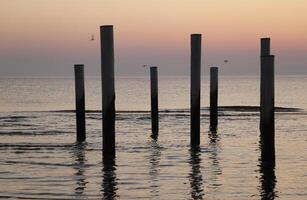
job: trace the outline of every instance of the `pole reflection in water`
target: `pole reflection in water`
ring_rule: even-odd
[[[222,174],[222,169],[221,169],[218,155],[220,150],[220,142],[219,144],[220,139],[216,128],[210,128],[209,135],[208,133],[209,139],[209,144],[208,144],[210,156],[209,158],[212,162],[210,172],[212,172],[211,176],[209,178],[208,176],[209,183],[208,187],[213,188],[211,189],[217,190],[222,184],[217,181],[220,179],[218,179]]]
[[[275,187],[277,180],[276,181],[275,170],[275,149],[273,148],[264,148],[260,141],[260,145],[261,155],[259,160],[260,172],[260,176],[259,181],[261,186],[260,187],[260,195],[262,200],[273,200],[277,197],[277,192],[275,191]]]
[[[159,196],[159,179],[158,179],[160,168],[159,170],[159,165],[161,157],[161,148],[157,142],[157,138],[153,138],[150,143],[150,151],[151,153],[149,158],[150,166],[149,172],[151,184],[150,186],[151,188],[151,193],[153,198],[158,198]]]
[[[191,167],[191,171],[189,175],[190,184],[191,188],[191,195],[193,199],[203,199],[204,193],[203,184],[203,180],[200,168],[201,159],[200,156],[201,152],[199,147],[195,147],[190,149],[190,158],[189,162]]]
[[[103,199],[110,200],[117,199],[119,198],[116,192],[117,192],[117,186],[116,167],[116,160],[115,156],[112,155],[110,156],[103,157],[103,168],[102,170],[103,174],[102,187],[102,191]]]
[[[210,127],[209,135],[208,135],[210,140],[210,144],[218,144],[219,140],[219,138],[217,133],[217,129],[215,128]]]
[[[86,176],[84,175],[85,171],[85,164],[86,158],[85,160],[86,143],[84,142],[76,142],[73,146],[72,152],[74,161],[74,168],[76,171],[74,174],[76,181],[75,194],[80,197],[81,196],[84,194],[84,191],[86,187],[87,182],[86,180]]]

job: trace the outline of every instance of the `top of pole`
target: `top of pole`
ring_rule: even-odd
[[[270,38],[261,38],[261,51],[260,49],[261,56],[265,56],[270,55]]]
[[[195,33],[191,34],[191,37],[195,37],[196,36],[201,37],[201,34],[199,33]]]
[[[102,28],[108,28],[108,27],[112,28],[114,26],[112,25],[103,25],[99,27]]]

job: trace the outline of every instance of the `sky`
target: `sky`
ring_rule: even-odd
[[[99,26],[104,25],[114,25],[115,59],[115,65],[116,75],[124,75],[135,76],[149,73],[141,66],[145,64],[158,66],[160,75],[188,75],[190,70],[190,33],[202,33],[202,74],[208,74],[210,66],[219,66],[221,75],[259,75],[259,59],[260,37],[271,37],[271,53],[276,56],[275,65],[277,74],[284,75],[307,74],[307,0],[301,0],[137,0],[1,0],[0,7],[0,76],[23,75],[73,75],[73,64],[80,63],[85,64],[86,75],[100,75],[100,49]],[[95,40],[89,41],[93,33]],[[226,58],[229,63],[223,63]]]

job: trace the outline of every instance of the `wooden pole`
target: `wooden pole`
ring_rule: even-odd
[[[215,130],[218,124],[218,67],[210,67],[210,128]]]
[[[275,130],[274,107],[274,55],[266,55],[261,57],[261,100],[262,104],[260,110],[260,123],[261,133],[262,155],[263,159],[271,160],[273,159],[275,160]]]
[[[84,83],[84,65],[82,64],[76,64],[75,66],[74,64],[75,82],[75,97],[76,115],[76,119],[77,135],[76,133],[77,141],[80,142],[85,141],[86,137],[85,118],[85,102]]]
[[[264,91],[263,93],[264,85],[264,73],[265,69],[262,67],[264,67],[261,62],[261,70],[260,68],[261,74],[260,92],[260,130],[262,130],[263,120],[262,110],[261,109],[264,105]],[[270,54],[270,38],[261,38],[261,44],[260,53],[261,57],[264,56],[269,56]]]
[[[275,163],[275,128],[274,107],[275,109],[274,100],[274,56],[270,54],[270,38],[262,38],[261,41],[261,83],[260,88],[261,92],[260,97],[260,131],[261,155],[262,161],[266,162]]]
[[[100,27],[101,47],[101,64],[102,86],[102,95],[103,129],[103,156],[106,157],[110,156],[115,157],[115,96],[114,73],[114,53],[113,30],[113,26],[109,25]]]
[[[191,146],[195,147],[199,145],[200,143],[200,99],[201,89],[200,85],[201,81],[201,34],[192,34],[191,37],[191,92],[190,96],[191,110]]]
[[[152,127],[152,136],[156,137],[158,135],[159,127],[159,123],[158,104],[158,71],[156,66],[153,66],[151,67],[150,68],[151,89],[151,109]]]

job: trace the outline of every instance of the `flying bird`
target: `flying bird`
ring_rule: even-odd
[[[224,62],[225,64],[229,62],[229,60],[224,60]]]
[[[94,41],[94,35],[92,35],[90,41]]]

